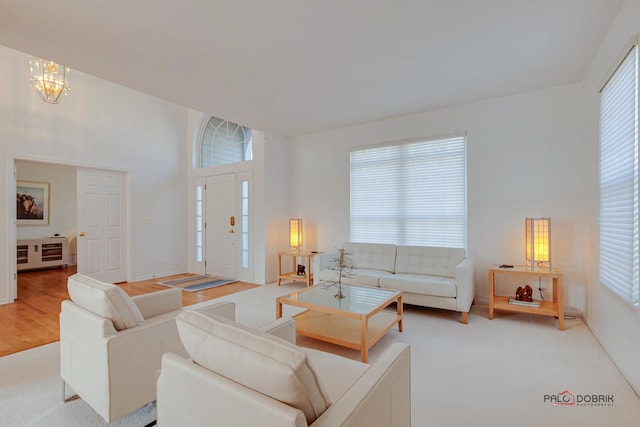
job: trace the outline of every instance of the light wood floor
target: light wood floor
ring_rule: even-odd
[[[0,305],[0,356],[13,353],[57,341],[59,340],[59,319],[60,305],[62,301],[69,298],[66,286],[68,276],[76,273],[75,267],[18,273],[18,298],[14,304]],[[189,305],[252,288],[259,285],[241,282],[195,292],[183,292],[183,306]],[[156,281],[187,276],[186,274],[172,276],[137,282],[128,282],[119,285],[131,296],[167,289],[166,287],[154,284]]]

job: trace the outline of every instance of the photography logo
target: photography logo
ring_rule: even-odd
[[[576,394],[566,390],[563,391],[554,395],[544,395],[544,401],[552,403],[558,406],[575,406],[577,401]]]
[[[600,407],[605,406],[613,406],[614,399],[614,395],[588,394],[579,394],[573,393],[567,390],[554,394],[544,395],[543,399],[544,403],[550,403],[556,406],[596,406]]]

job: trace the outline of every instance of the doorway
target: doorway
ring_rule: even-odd
[[[240,172],[206,176],[204,190],[204,269],[207,274],[228,277],[250,282],[253,280],[252,227],[251,203],[252,195],[250,172]]]
[[[75,165],[14,157],[9,160],[13,163],[14,173],[13,191],[18,193],[19,184],[26,181],[45,185],[48,190],[48,198],[41,208],[47,210],[47,220],[36,224],[17,224],[16,215],[12,204],[9,205],[10,231],[9,242],[13,242],[13,247],[17,249],[19,241],[37,239],[49,239],[58,242],[63,240],[66,244],[65,262],[60,264],[77,265],[78,271],[95,277],[113,283],[127,280],[128,270],[128,227],[127,202],[128,174],[124,172],[90,169]],[[100,247],[105,249],[100,252],[109,257],[102,259],[96,257],[95,252],[89,252],[78,234],[84,232],[87,237],[87,230],[93,231],[89,226],[96,222],[96,214],[101,212],[110,226],[117,220],[120,225],[117,237],[112,234],[99,236],[103,242]],[[17,273],[19,260],[9,253],[10,263],[14,268],[7,273],[12,279],[10,289],[12,300],[18,299]],[[109,193],[101,196],[99,192],[83,191],[80,185],[83,177],[87,178],[87,172],[92,176],[83,183],[103,182],[107,185]],[[104,271],[108,272],[111,276],[100,276]],[[82,259],[93,260],[91,265]],[[112,191],[116,182],[118,191]],[[87,227],[79,230],[81,224]],[[42,251],[41,245],[37,250]],[[97,203],[92,203],[101,198]]]
[[[77,238],[77,248],[78,272],[108,283],[126,282],[128,261],[127,250],[127,177],[127,173],[95,169],[77,168],[77,225],[78,229]]]
[[[225,174],[205,177],[205,225],[206,247],[205,270],[207,274],[226,277],[235,278],[237,274],[236,235],[235,182],[236,174]]]

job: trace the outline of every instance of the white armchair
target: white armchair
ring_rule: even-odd
[[[180,335],[189,358],[168,352],[163,356],[161,372],[158,381],[158,426],[166,427],[217,425],[228,427],[260,426],[265,427],[360,427],[409,427],[411,423],[411,403],[410,350],[407,345],[398,343],[392,345],[374,364],[370,365],[325,352],[298,347],[282,337],[295,340],[295,323],[291,318],[275,326],[267,326],[260,331],[214,316],[206,316],[201,313],[184,311],[176,318]],[[261,331],[275,332],[276,337]]]
[[[156,384],[162,354],[168,351],[183,355],[187,355],[177,332],[175,318],[182,310],[182,297],[180,289],[170,289],[130,298],[119,286],[104,283],[78,273],[68,279],[68,289],[71,299],[62,302],[60,317],[60,366],[63,385],[63,398],[66,398],[66,385],[70,388],[102,417],[107,423],[117,419],[156,399]],[[219,309],[219,315],[228,316],[229,303],[211,305],[207,309],[212,313]]]

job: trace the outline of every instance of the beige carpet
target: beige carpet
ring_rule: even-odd
[[[371,349],[369,357],[373,363],[389,344],[396,341],[410,343],[412,353],[412,423],[414,427],[431,426],[530,427],[545,426],[605,426],[628,427],[640,425],[640,400],[610,360],[581,320],[566,320],[566,331],[558,331],[555,319],[519,314],[496,314],[494,320],[487,320],[487,307],[473,306],[468,325],[460,325],[458,313],[405,306],[404,333],[393,330]],[[102,426],[83,401],[71,404],[60,404],[58,344],[53,344],[0,358],[0,425],[8,427],[37,426]],[[303,287],[299,284],[278,286],[271,285],[261,287],[220,298],[237,302],[237,321],[257,327],[275,318],[275,296]],[[613,396],[613,404],[609,406],[557,406],[544,401],[545,396],[555,395],[566,390],[579,396],[598,395]],[[298,344],[332,351],[357,360],[359,352],[301,337]],[[148,406],[113,425],[121,427],[142,426],[154,411]],[[285,317],[299,310],[284,306]]]
[[[481,427],[600,426],[633,427],[640,425],[640,400],[580,318],[565,321],[565,331],[559,331],[554,318],[522,314],[495,313],[494,320],[487,319],[488,306],[473,306],[466,326],[459,322],[460,314],[449,311],[416,307],[405,305],[404,333],[393,329],[369,351],[369,361],[374,362],[391,342],[410,343],[412,354],[412,426]],[[275,296],[303,287],[302,283],[279,286],[269,285],[221,298],[236,301],[237,321],[257,327],[275,318]],[[558,406],[544,401],[545,396],[555,395],[566,390],[579,395],[613,395],[613,406]],[[359,352],[299,336],[298,344],[328,351],[359,360]],[[286,316],[301,310],[284,305],[282,313]]]

